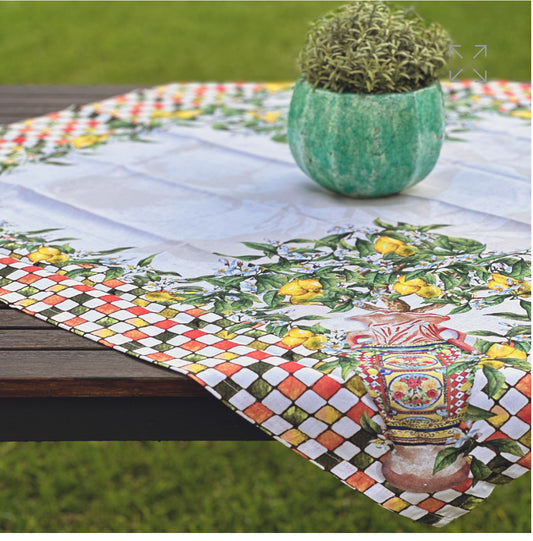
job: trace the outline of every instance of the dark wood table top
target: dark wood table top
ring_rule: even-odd
[[[247,422],[213,397],[197,383],[183,375],[133,358],[61,329],[0,303],[0,441],[53,440],[265,440],[269,439],[262,431]],[[55,112],[71,105],[82,105],[124,93],[144,85],[128,86],[0,86],[0,125]]]

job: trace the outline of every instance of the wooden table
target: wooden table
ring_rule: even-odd
[[[185,376],[138,360],[46,323],[0,303],[0,441],[109,440],[271,440],[262,431],[247,422],[213,397],[199,385]],[[75,104],[81,105],[123,93],[138,87],[132,86],[0,86],[0,125],[53,112]]]

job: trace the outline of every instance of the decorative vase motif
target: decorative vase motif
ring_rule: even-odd
[[[304,78],[300,78],[295,85],[288,116],[288,140],[293,157],[302,171],[319,184],[332,191],[356,198],[380,197],[396,193],[421,181],[430,173],[437,161],[444,138],[445,114],[442,91],[438,81],[421,89],[409,92],[385,94],[364,94],[338,93],[323,89],[314,89]]]
[[[352,318],[366,324],[369,330],[348,334],[348,340],[355,349],[358,362],[358,371],[387,426],[387,435],[394,445],[393,449],[386,457],[383,464],[383,475],[393,486],[413,492],[434,492],[457,486],[466,480],[469,474],[469,465],[461,455],[452,465],[433,475],[433,469],[436,456],[455,435],[467,408],[474,363],[469,363],[467,367],[454,372],[452,365],[469,359],[472,349],[465,343],[463,334],[438,325],[450,317],[433,314],[407,313],[383,312]],[[371,343],[360,344],[365,339]]]

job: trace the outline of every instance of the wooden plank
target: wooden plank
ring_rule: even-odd
[[[0,124],[6,124],[44,115],[64,109],[72,105],[83,105],[126,93],[141,87],[144,85],[109,85],[87,86],[63,86],[59,85],[44,86],[0,85]]]
[[[16,309],[8,309],[0,311],[0,329],[52,329],[57,328],[52,325],[28,314],[26,314]],[[7,307],[6,305],[0,304],[0,308]]]
[[[50,329],[39,328],[23,330],[17,329],[0,330],[0,350],[74,350],[105,350],[105,346],[98,344],[90,339],[84,338],[71,332],[54,327]]]
[[[197,388],[198,384],[182,375],[163,367],[151,364],[149,362],[140,360],[109,348],[105,348],[97,353],[90,351],[55,351],[51,350],[31,351],[0,351],[0,378],[47,377],[81,378],[85,376],[89,378],[117,378],[124,377],[125,372],[131,378],[156,378],[187,379]]]
[[[272,441],[262,430],[245,420],[211,395],[200,398],[24,398],[0,398],[0,441],[98,441],[163,440],[186,441],[196,440],[211,441],[232,441],[239,440]]]
[[[209,395],[198,383],[182,374],[135,359],[115,351],[108,350],[101,353],[73,351],[30,351],[0,352],[0,398],[13,397],[112,397],[145,396],[199,397]]]

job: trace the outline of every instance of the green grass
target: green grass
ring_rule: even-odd
[[[15,2],[0,2],[0,84],[159,84],[171,81],[196,80],[202,81],[249,80],[294,80],[298,75],[295,59],[302,45],[309,22],[343,2],[249,2]],[[418,12],[428,20],[439,22],[450,31],[464,58],[459,64],[457,56],[452,64],[455,73],[463,66],[462,78],[476,78],[473,66],[481,73],[486,69],[489,77],[530,81],[530,2],[491,2],[446,1],[410,2],[392,2],[398,6],[415,5]],[[480,56],[474,62],[475,44],[488,44],[487,59]]]
[[[418,524],[385,510],[276,442],[110,442],[0,443],[0,532],[410,532],[530,532],[530,474],[508,485],[497,487],[487,501],[467,515],[440,529]]]

